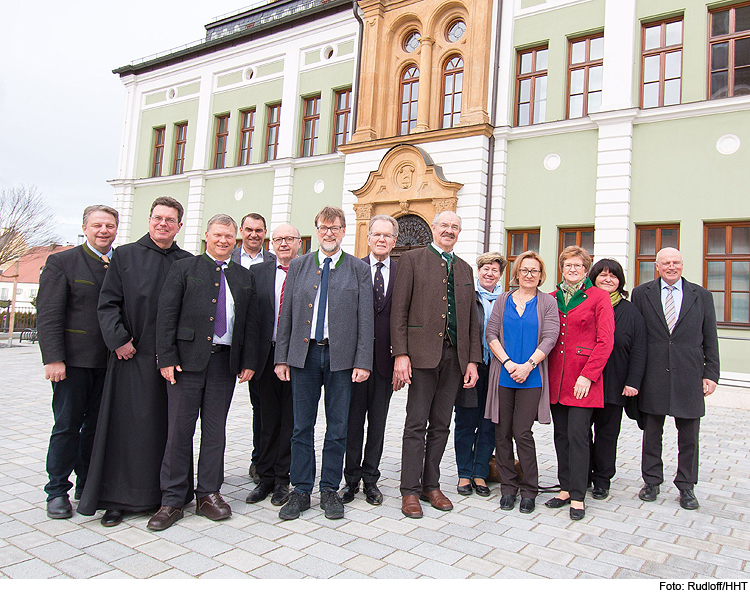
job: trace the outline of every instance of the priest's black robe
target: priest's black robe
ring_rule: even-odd
[[[159,475],[167,437],[167,400],[166,381],[159,372],[156,361],[155,334],[158,301],[163,283],[173,262],[192,255],[173,244],[168,250],[160,249],[147,234],[139,240],[116,248],[101,290],[98,307],[99,324],[110,355],[87,482],[77,509],[80,514],[93,515],[97,509],[115,509],[129,511],[143,511],[159,507],[161,502]],[[130,360],[120,360],[113,351],[127,343],[132,338],[136,353]],[[192,501],[192,489],[187,497]]]

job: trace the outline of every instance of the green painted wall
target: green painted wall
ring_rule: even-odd
[[[151,166],[154,142],[153,135],[153,128],[166,125],[164,156],[162,176],[171,175],[173,166],[175,131],[174,124],[188,121],[187,141],[184,166],[184,171],[192,169],[198,107],[198,99],[169,104],[163,107],[144,110],[141,114],[138,151],[137,150],[136,178],[146,178],[151,177]]]
[[[320,209],[327,205],[340,207],[342,203],[344,164],[343,159],[340,163],[298,168],[294,172],[294,177],[292,199],[291,223],[300,230],[302,236],[312,236],[312,248],[316,249],[318,245],[314,233],[314,217]],[[325,187],[321,194],[316,193],[313,188],[315,182],[320,179],[324,181]],[[355,226],[348,226],[348,230],[353,230]]]
[[[568,51],[568,39],[574,37],[603,30],[604,24],[604,0],[593,0],[585,3],[562,7],[556,10],[544,12],[516,19],[514,23],[513,44],[516,49],[533,46],[548,41],[549,55],[547,102],[545,123],[564,119],[566,106]],[[517,56],[513,56],[513,73],[515,73]]]
[[[190,84],[178,87],[177,92],[177,97],[180,97],[199,93],[200,89],[200,82],[195,82]]]
[[[282,72],[284,68],[284,60],[282,59],[263,65],[259,66],[257,69],[257,74],[260,78],[260,76],[266,76]]]
[[[269,170],[240,176],[226,176],[206,180],[204,200],[203,224],[200,230],[204,231],[209,218],[218,213],[225,213],[231,215],[239,225],[243,216],[251,212],[258,212],[270,222],[273,191],[274,171]],[[235,193],[240,187],[243,191],[243,198],[238,202],[235,198]]]
[[[156,198],[162,196],[170,196],[177,199],[186,209],[189,188],[188,180],[176,183],[142,186],[136,186],[134,190],[133,212],[130,236],[130,242],[134,242],[148,232],[148,221],[151,205]],[[176,239],[179,246],[183,246],[184,238],[184,225]],[[183,215],[183,225],[186,220]]]
[[[505,230],[540,227],[540,254],[547,265],[548,279],[543,288],[549,290],[553,288],[556,275],[556,264],[558,241],[558,227],[585,225],[593,225],[595,213],[596,171],[598,136],[596,130],[509,141],[508,146],[508,161],[506,187]],[[543,167],[543,159],[550,153],[557,153],[561,158],[561,165],[555,171],[549,171]]]
[[[545,0],[521,0],[521,8],[524,9],[543,4],[547,1]]]
[[[230,113],[229,133],[225,167],[237,166],[239,148],[240,110],[256,107],[255,122],[255,128],[253,136],[253,147],[251,158],[253,164],[264,162],[264,151],[266,123],[266,105],[281,100],[283,85],[283,79],[274,79],[260,83],[252,84],[229,91],[215,94],[213,98],[212,116]],[[213,168],[213,158],[215,141],[216,121],[214,117],[211,126],[209,167]]]

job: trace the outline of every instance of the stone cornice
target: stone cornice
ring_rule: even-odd
[[[390,148],[400,144],[409,144],[418,145],[429,142],[463,138],[482,135],[488,138],[494,133],[490,124],[484,124],[461,126],[405,135],[347,144],[339,147],[339,151],[346,154]]]

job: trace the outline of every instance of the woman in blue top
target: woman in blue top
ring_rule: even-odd
[[[532,427],[535,420],[550,424],[549,392],[546,357],[554,346],[560,330],[556,301],[550,295],[540,292],[538,288],[546,279],[545,267],[541,258],[534,251],[525,251],[515,260],[511,273],[511,285],[517,285],[518,289],[499,297],[488,322],[486,337],[493,356],[489,380],[490,388],[487,399],[487,417],[497,424],[495,432],[496,460],[501,480],[501,510],[512,510],[519,490],[521,495],[520,512],[528,514],[534,511],[538,485],[538,471]],[[514,466],[513,440],[515,440],[523,476],[519,479]]]

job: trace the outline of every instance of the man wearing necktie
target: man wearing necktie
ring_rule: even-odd
[[[399,259],[399,270],[394,289],[391,317],[391,339],[394,362],[394,381],[410,384],[403,436],[401,478],[402,513],[409,518],[421,518],[423,514],[419,499],[429,502],[433,508],[444,511],[452,510],[452,503],[439,489],[439,467],[448,438],[454,403],[461,388],[471,389],[478,380],[477,363],[482,362],[482,349],[475,300],[475,283],[471,266],[452,252],[461,230],[461,220],[455,212],[444,211],[437,214],[432,222],[433,242],[426,247],[405,252]]]
[[[259,311],[259,364],[256,375],[260,396],[258,409],[260,425],[258,448],[259,453],[256,466],[259,482],[246,498],[247,503],[256,503],[262,501],[272,492],[271,504],[280,506],[287,502],[291,456],[291,440],[293,428],[293,402],[290,382],[279,380],[274,371],[274,358],[280,312],[285,302],[284,297],[290,261],[296,258],[301,247],[300,232],[291,224],[282,224],[273,231],[271,241],[277,258],[250,267],[254,277],[258,293]]]
[[[41,274],[37,302],[39,343],[45,368],[45,379],[51,380],[53,392],[52,404],[54,421],[47,457],[47,471],[50,482],[44,487],[47,494],[47,513],[50,518],[69,518],[73,515],[68,493],[73,484],[68,480],[72,471],[76,473],[75,499],[80,499],[86,481],[106,371],[108,354],[97,320],[97,307],[100,290],[112,255],[112,243],[116,237],[119,220],[118,212],[109,206],[95,205],[84,209],[82,229],[86,239],[83,245],[49,256]]]
[[[290,479],[295,489],[278,515],[284,520],[297,519],[302,511],[309,509],[315,476],[314,429],[321,390],[325,386],[326,432],[322,458],[320,483],[321,505],[328,519],[343,518],[344,509],[338,490],[341,481],[346,440],[349,406],[352,384],[366,381],[372,368],[373,338],[373,291],[369,266],[361,260],[343,252],[340,247],[345,235],[345,216],[342,208],[324,207],[314,219],[320,250],[291,261],[279,320],[275,352],[275,372],[281,381],[291,381],[293,399],[294,427],[292,438]]]
[[[683,260],[681,253],[675,248],[664,248],[657,253],[655,265],[659,278],[633,289],[632,301],[644,317],[647,328],[647,366],[638,399],[638,406],[643,415],[642,474],[644,485],[638,495],[641,500],[651,502],[656,500],[663,480],[662,443],[663,425],[667,415],[674,417],[678,435],[678,465],[674,483],[680,494],[680,507],[689,510],[698,510],[699,503],[694,493],[694,486],[698,483],[700,418],[705,414],[704,397],[713,393],[719,380],[719,356],[715,309],[711,292],[682,278]]]
[[[157,364],[168,385],[168,434],[160,476],[162,497],[160,510],[149,520],[147,527],[154,531],[164,530],[183,517],[182,509],[192,485],[192,447],[197,418],[201,418],[201,440],[196,489],[196,514],[216,521],[231,517],[231,509],[220,494],[223,479],[226,420],[237,377],[241,383],[250,380],[257,366],[258,304],[253,275],[240,265],[229,260],[237,233],[237,225],[230,216],[219,214],[209,220],[206,233],[206,254],[174,262],[168,274],[160,295],[156,327]]]
[[[374,316],[374,346],[373,369],[367,381],[353,385],[349,414],[344,475],[346,485],[340,494],[344,504],[351,502],[359,491],[360,480],[364,482],[365,501],[373,505],[382,505],[383,497],[377,485],[380,475],[379,466],[383,448],[389,404],[394,388],[398,389],[404,384],[393,386],[393,359],[391,355],[390,322],[392,294],[398,265],[390,256],[398,237],[398,223],[393,217],[386,215],[376,215],[370,219],[367,240],[371,253],[362,259],[370,266],[373,286]],[[365,419],[367,419],[367,439],[365,444]]]

